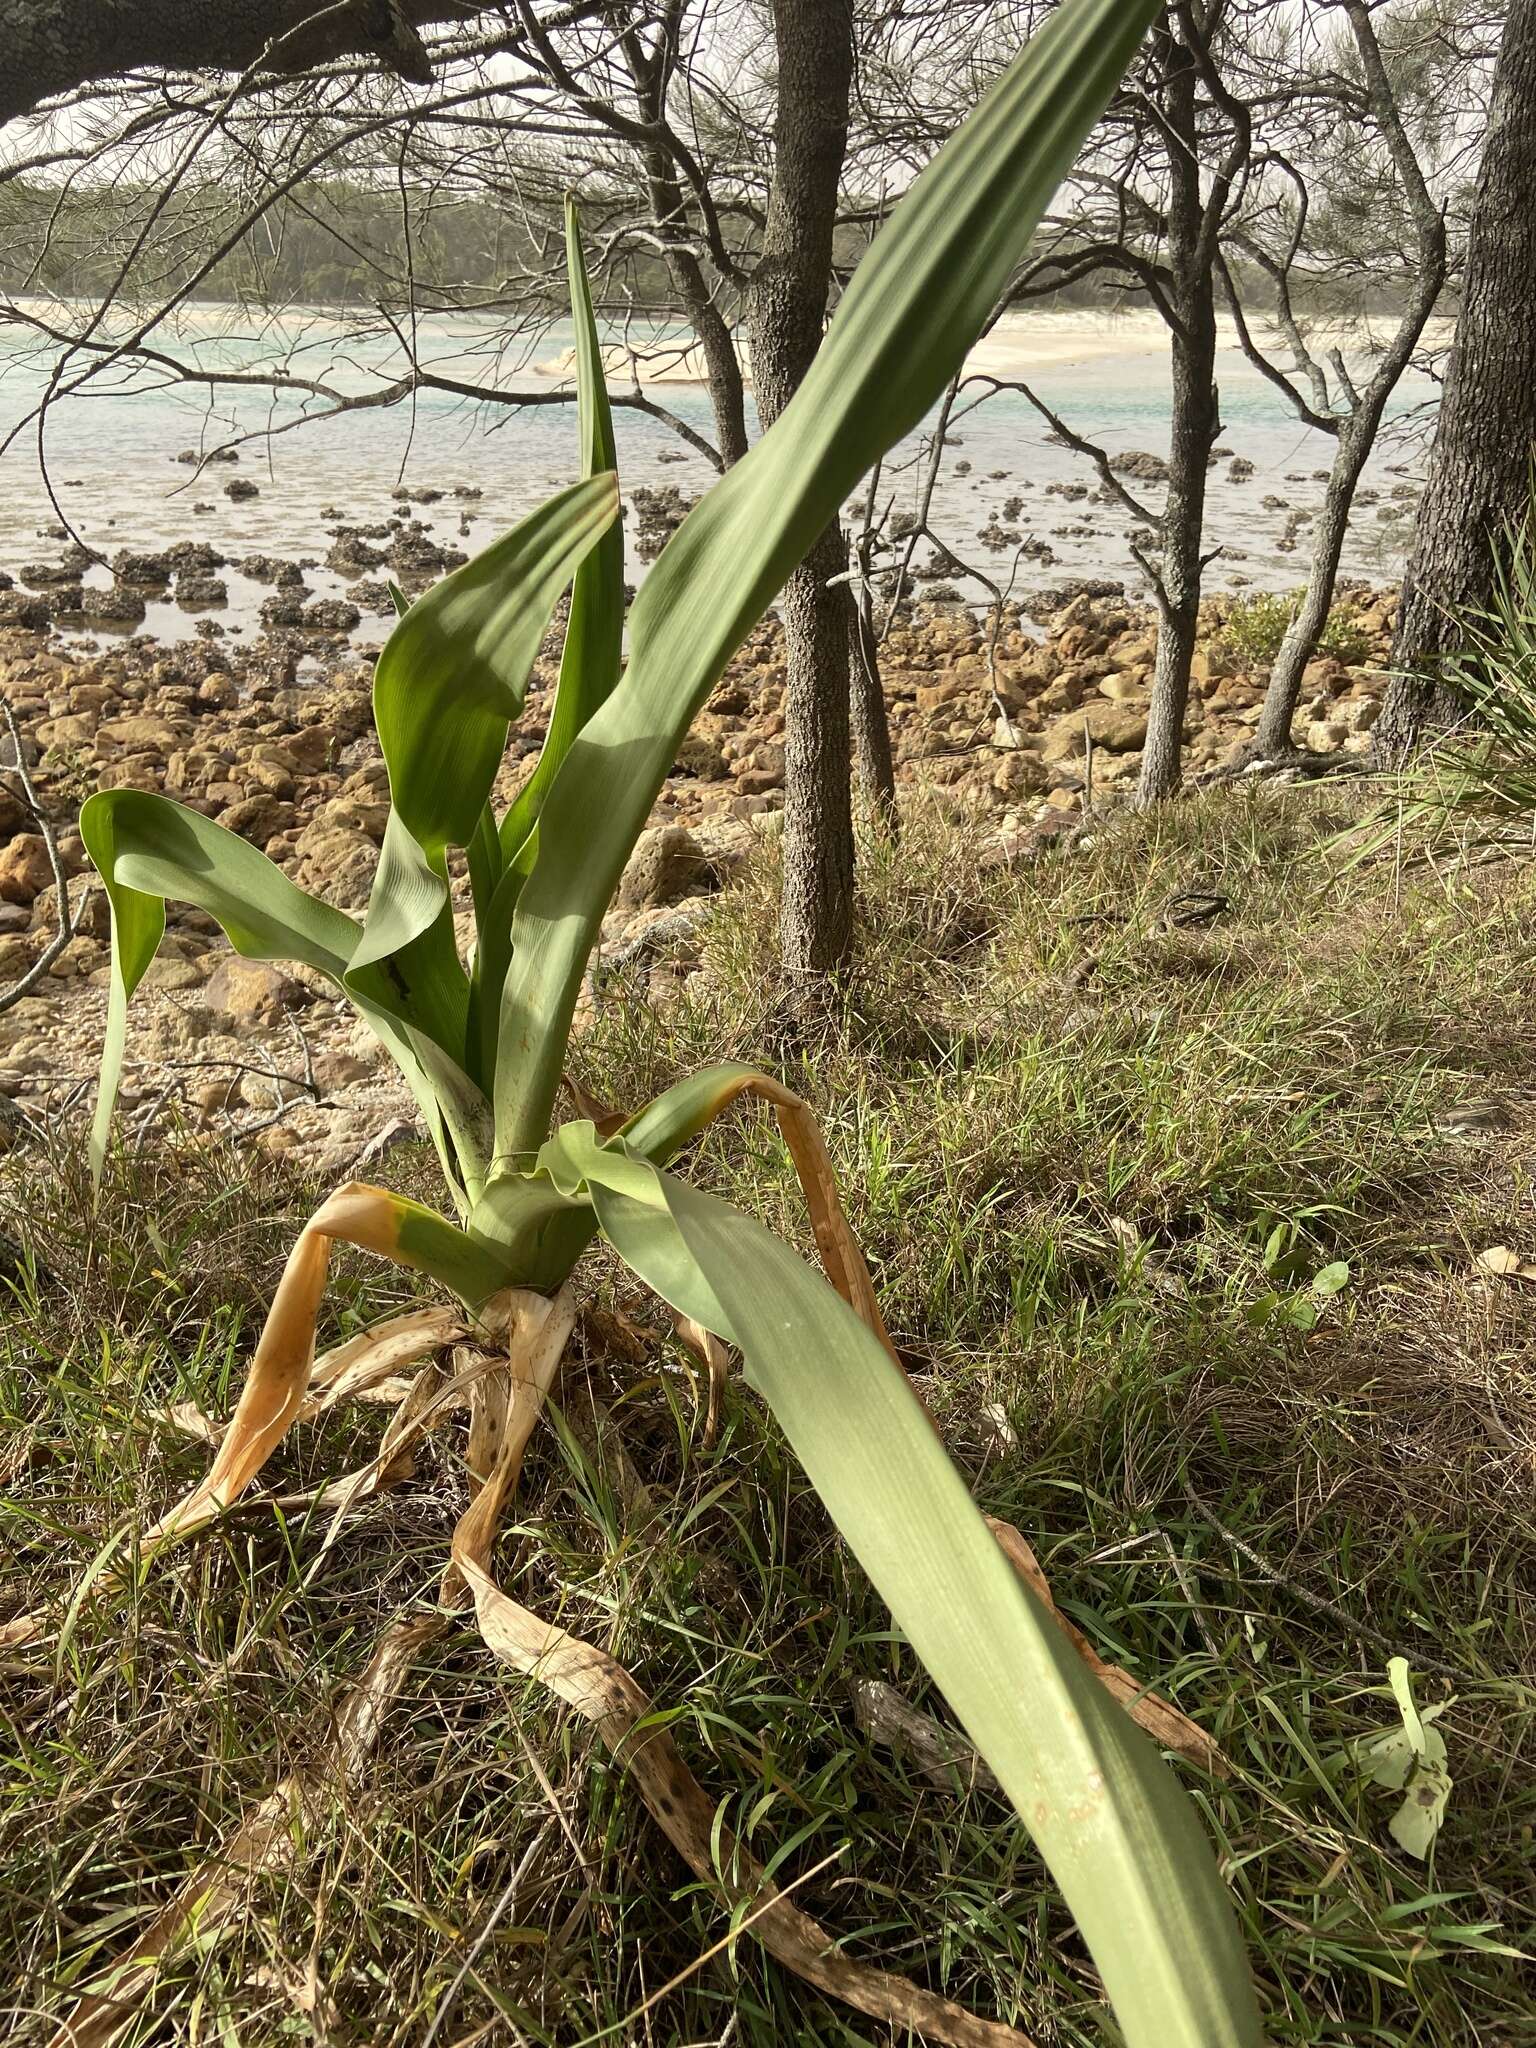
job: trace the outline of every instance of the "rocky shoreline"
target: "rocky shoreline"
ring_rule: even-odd
[[[247,647],[210,637],[163,648],[143,637],[85,654],[22,622],[0,628],[0,690],[15,718],[40,804],[52,822],[80,927],[28,994],[0,1016],[0,1093],[24,1119],[56,1115],[88,1097],[99,1053],[109,972],[107,908],[72,820],[94,789],[121,786],[163,791],[255,842],[299,884],[356,913],[365,904],[387,815],[387,776],[372,729],[369,664],[324,625],[275,619],[264,640]],[[901,788],[932,790],[1011,849],[1037,842],[1076,822],[1086,801],[1113,801],[1134,779],[1145,734],[1156,627],[1147,607],[1101,586],[1011,607],[995,636],[962,605],[928,601],[899,616],[881,651]],[[126,1119],[178,1113],[196,1130],[241,1132],[274,1152],[297,1152],[324,1174],[355,1170],[383,1132],[411,1127],[413,1105],[367,1031],[315,976],[236,959],[209,917],[171,904],[165,943],[131,1015],[124,1097]],[[672,981],[696,967],[679,903],[722,887],[782,807],[784,662],[780,628],[770,619],[752,634],[686,739],[604,927],[605,954]],[[1308,668],[1297,733],[1319,755],[1364,754],[1380,701],[1397,593],[1354,591],[1340,599],[1335,653]],[[1186,733],[1188,770],[1196,777],[1236,758],[1256,724],[1265,678],[1234,627],[1229,596],[1206,604]],[[34,967],[58,927],[57,888],[47,847],[20,799],[0,786],[0,991]],[[498,799],[505,803],[532,765],[559,654],[552,634],[504,765]]]

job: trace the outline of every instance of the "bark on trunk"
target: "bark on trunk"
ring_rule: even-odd
[[[1173,300],[1181,325],[1172,331],[1172,424],[1158,604],[1160,618],[1151,706],[1137,792],[1138,806],[1176,796],[1181,784],[1182,737],[1197,629],[1203,567],[1201,552],[1209,459],[1219,433],[1219,404],[1214,375],[1217,341],[1213,250],[1208,249],[1200,184],[1199,139],[1195,112],[1196,68],[1188,50],[1170,40],[1165,112],[1171,134],[1168,221],[1169,262],[1174,282]]]
[[[1192,314],[1187,335],[1175,335],[1173,345],[1173,429],[1164,528],[1158,634],[1151,706],[1137,794],[1141,806],[1177,795],[1181,785],[1182,739],[1197,632],[1203,568],[1201,551],[1209,454],[1220,432],[1218,397],[1214,381],[1216,334],[1211,280],[1207,276],[1185,302]]]
[[[1255,755],[1273,757],[1291,752],[1293,722],[1304,673],[1328,621],[1355,491],[1379,430],[1385,408],[1440,297],[1446,270],[1446,238],[1443,217],[1425,182],[1414,148],[1405,130],[1365,0],[1348,0],[1347,9],[1376,118],[1390,148],[1398,178],[1416,223],[1418,276],[1381,363],[1338,431],[1337,446],[1314,539],[1308,580],[1298,614],[1285,636],[1273,666],[1254,743]]]
[[[755,400],[764,429],[773,423],[805,375],[820,345],[829,289],[839,180],[846,144],[853,57],[852,0],[774,0],[778,70],[774,167],[761,251],[748,302]],[[784,879],[780,932],[783,962],[790,976],[807,978],[836,972],[851,948],[853,861],[850,755],[849,656],[853,604],[846,583],[829,584],[847,565],[839,526],[823,535],[786,584],[780,604],[786,640]]]
[[[840,529],[827,527],[784,586],[780,602],[786,652],[783,878],[780,914],[782,964],[791,976],[805,981],[837,973],[851,950],[854,865],[851,793],[849,669],[849,609],[845,587],[827,589],[828,580],[842,573],[846,560]]]
[[[1380,411],[1379,406],[1371,417],[1351,419],[1341,426],[1338,445],[1316,530],[1308,579],[1297,615],[1286,632],[1272,667],[1252,750],[1259,759],[1280,757],[1293,751],[1292,729],[1303,678],[1329,617],[1355,491],[1375,437]]]
[[[1536,0],[1511,0],[1493,83],[1488,126],[1469,237],[1462,307],[1399,613],[1393,676],[1377,729],[1377,754],[1391,763],[1405,759],[1428,728],[1453,714],[1456,701],[1437,673],[1437,664],[1459,644],[1458,614],[1486,603],[1493,587],[1494,553],[1505,522],[1520,517],[1529,503],[1532,455],[1536,437],[1536,169]]]
[[[673,259],[669,264],[705,358],[708,389],[714,415],[717,448],[726,469],[747,453],[744,380],[731,331],[718,307],[711,301],[697,262],[689,256],[685,261]],[[697,291],[685,276],[689,267],[697,275]]]

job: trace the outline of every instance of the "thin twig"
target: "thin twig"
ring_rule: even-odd
[[[1186,1479],[1184,1490],[1192,1508],[1227,1544],[1269,1583],[1279,1587],[1304,1608],[1329,1619],[1355,1638],[1373,1643],[1394,1655],[1402,1653],[1403,1643],[1366,1620],[1362,1620],[1324,1596],[1308,1592],[1295,1578],[1275,1568],[1250,1544],[1225,1525],[1197,1495]],[[1452,1666],[1415,1646],[1412,1660],[1421,1670],[1463,1684],[1472,1676],[1465,1667]],[[1207,1568],[1197,1560],[1189,1560],[1201,1569]]]
[[[59,930],[40,955],[16,981],[0,991],[0,1014],[14,1006],[37,984],[76,933],[91,892],[88,888],[77,906],[70,905],[68,882],[54,830],[41,805],[25,759],[21,736],[9,700],[0,695],[0,708],[15,756],[14,771],[21,799],[38,827],[55,881]]]
[[[520,1886],[541,1852],[554,1821],[547,1818],[514,1868],[506,1885],[492,1907],[439,2003],[421,2047],[431,2048],[453,2008],[465,1980],[472,1971],[496,1927],[515,1899]]]

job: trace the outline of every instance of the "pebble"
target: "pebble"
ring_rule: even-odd
[[[372,728],[369,670],[343,638],[358,614],[351,601],[308,599],[299,562],[248,556],[240,567],[273,583],[286,622],[246,644],[205,639],[163,647],[142,636],[89,652],[65,647],[47,625],[0,620],[0,686],[17,715],[42,803],[61,821],[93,787],[160,790],[251,840],[298,885],[357,915],[366,903],[388,814],[388,779]],[[929,600],[896,619],[881,652],[899,782],[938,790],[1009,849],[1077,829],[1083,801],[1085,727],[1093,735],[1095,794],[1129,783],[1139,767],[1155,651],[1155,622],[1116,585],[1079,581],[1010,608],[993,642],[963,606]],[[416,1106],[369,1031],[315,972],[234,957],[206,914],[170,905],[167,936],[130,1013],[127,1080],[150,1100],[172,1083],[191,1117],[214,1129],[287,1109],[259,1142],[339,1174],[385,1127],[416,1128]],[[605,955],[622,951],[728,881],[782,807],[785,668],[781,629],[771,620],[754,629],[687,737],[603,927]],[[110,971],[106,907],[76,832],[62,831],[59,848],[82,925],[32,993],[0,1016],[0,1091],[37,1111],[76,1096],[99,1060]],[[1301,729],[1320,752],[1360,752],[1369,746],[1396,601],[1392,591],[1349,598],[1363,650],[1358,668],[1323,660],[1309,668]],[[56,929],[56,882],[42,839],[21,807],[0,800],[0,987],[28,970]],[[1226,599],[1209,601],[1187,726],[1193,761],[1212,760],[1252,732],[1264,675],[1236,673],[1214,642]],[[224,559],[205,542],[187,541],[153,556],[119,555],[116,587],[157,585],[213,603]],[[404,515],[358,539],[358,555],[417,585],[464,559]],[[535,758],[559,661],[563,621],[555,622],[512,735],[495,800],[509,803]],[[644,948],[649,988],[664,1002],[696,964],[685,938],[662,939],[663,959]],[[659,532],[686,514],[685,495],[667,486],[632,494],[640,523]],[[469,929],[462,884],[459,927]]]

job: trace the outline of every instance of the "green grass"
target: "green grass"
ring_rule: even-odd
[[[866,850],[862,964],[844,1015],[812,1045],[786,1035],[774,970],[772,850],[704,931],[704,974],[647,988],[610,980],[579,1054],[579,1079],[621,1104],[723,1055],[769,1064],[816,1102],[893,1331],[984,1505],[1031,1537],[1063,1605],[1108,1655],[1173,1697],[1225,1746],[1232,1779],[1186,1778],[1224,1855],[1277,2043],[1536,2044],[1528,1968],[1498,1946],[1528,1943],[1535,1892],[1536,1526],[1531,1515],[1536,1288],[1480,1280],[1473,1255],[1498,1242],[1535,1254],[1536,867],[1398,881],[1392,863],[1343,875],[1326,850],[1343,798],[1242,788],[1104,827],[1089,847],[981,872],[968,835],[915,815],[896,854]],[[856,1725],[848,1682],[873,1675],[943,1715],[754,1399],[733,1381],[719,1445],[705,1451],[695,1372],[618,1267],[593,1264],[592,1298],[649,1329],[647,1362],[626,1365],[587,1327],[564,1377],[561,1428],[537,1436],[503,1567],[518,1595],[631,1663],[732,1823],[786,1879],[841,1851],[798,1895],[860,1955],[917,1976],[1056,2045],[1112,2040],[1089,1966],[1021,1828],[984,1792],[943,1794]],[[786,1977],[747,1939],[699,1963],[726,1930],[580,1722],[492,1661],[469,1626],[455,1627],[411,1675],[365,1788],[348,1796],[228,1936],[170,1965],[130,2039],[420,2043],[520,1858],[531,1859],[443,2021],[438,2041],[844,2043],[890,2038]],[[389,1617],[430,1598],[465,1487],[457,1433],[432,1438],[410,1483],[363,1506],[322,1561],[317,1530],[255,1501],[152,1569],[129,1599],[81,1607],[65,1642],[3,1675],[0,1940],[20,2015],[57,2014],[261,1794],[324,1739],[330,1705]],[[201,1472],[207,1453],[159,1418],[170,1400],[227,1409],[267,1293],[316,1191],[273,1162],[243,1161],[178,1140],[116,1171],[98,1230],[73,1157],[12,1156],[0,1222],[27,1252],[0,1344],[6,1613],[65,1592],[112,1534],[158,1513]],[[1383,1673],[1397,1650],[1441,1716],[1456,1791],[1430,1867],[1400,1853],[1385,1829],[1394,1801],[1329,1761],[1395,1716]],[[766,1117],[746,1113],[708,1135],[695,1169],[809,1248],[792,1178]],[[378,1411],[355,1408],[290,1440],[272,1473],[290,1493],[357,1463],[378,1439]],[[351,1253],[337,1263],[328,1338],[406,1299],[402,1275]],[[1164,928],[1164,907],[1188,889],[1219,890],[1231,907],[1209,926]],[[1504,1109],[1491,1135],[1450,1136],[1436,1120],[1488,1098]],[[1310,1279],[1343,1259],[1350,1284],[1324,1301]],[[430,1196],[430,1160],[405,1154],[404,1183]],[[17,2040],[47,2039],[42,2017],[18,2018]]]
[[[1215,645],[1242,667],[1261,667],[1273,661],[1298,610],[1304,593],[1299,590],[1289,593],[1274,591],[1256,591],[1228,600]],[[1329,613],[1315,651],[1349,664],[1366,660],[1372,643],[1345,608],[1338,608]]]

